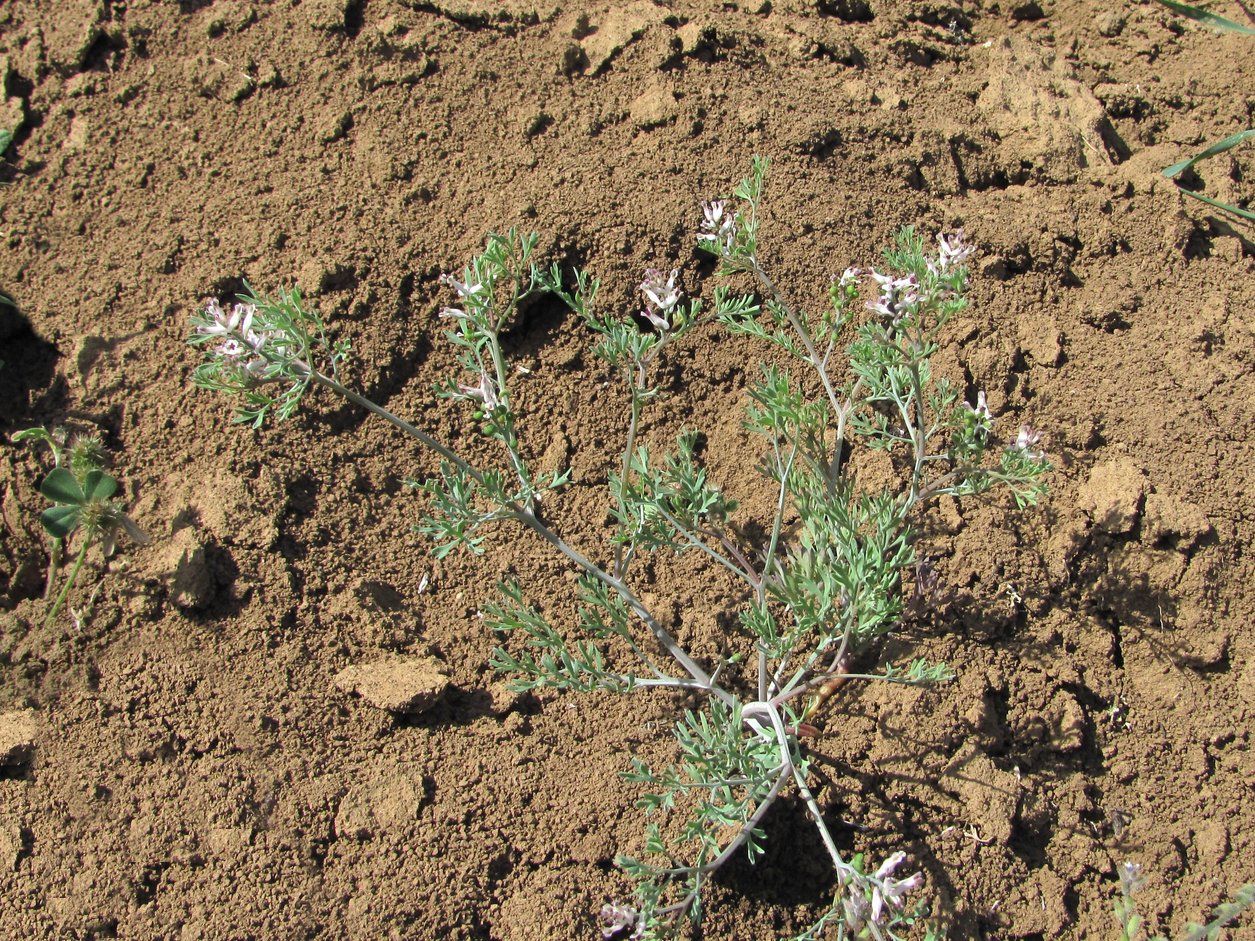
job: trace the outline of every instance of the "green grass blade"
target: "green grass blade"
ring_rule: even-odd
[[[1170,179],[1177,176],[1198,162],[1220,154],[1255,136],[1255,129],[1240,131],[1210,146],[1198,154],[1186,160],[1168,167],[1162,171],[1163,175]]]
[[[1192,6],[1172,0],[1159,0],[1160,3],[1177,13],[1201,24],[1222,32],[1231,32],[1247,35],[1255,35],[1255,28],[1245,26],[1197,7]]]
[[[1251,221],[1255,221],[1255,212],[1239,208],[1212,198],[1197,192],[1181,188],[1180,192],[1221,210],[1231,213],[1241,218]]]

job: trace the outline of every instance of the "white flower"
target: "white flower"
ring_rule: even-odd
[[[605,939],[610,939],[636,925],[638,913],[633,907],[623,904],[608,904],[602,907],[599,914],[601,936]],[[639,925],[632,936],[637,938],[640,933]]]
[[[977,403],[975,406],[965,403],[964,406],[978,418],[982,424],[988,425],[992,423],[992,416],[987,403],[986,394],[983,390],[978,392]]]
[[[669,332],[671,328],[669,321],[648,309],[645,309],[640,312],[654,327],[663,332]]]
[[[910,313],[912,308],[917,305],[920,299],[917,280],[914,275],[898,277],[873,270],[869,272],[880,287],[881,293],[876,302],[867,304],[868,308],[877,314],[897,322],[906,313]]]
[[[964,231],[960,228],[951,236],[938,235],[937,239],[939,246],[939,264],[942,272],[955,265],[960,265],[974,253],[975,249],[964,242]]]
[[[645,279],[640,286],[649,301],[662,312],[669,312],[680,300],[682,292],[675,284],[679,273],[678,269],[673,269],[668,277],[664,282],[662,272],[656,269],[648,269],[645,274]]]
[[[486,371],[481,373],[480,382],[478,386],[459,385],[458,389],[461,394],[467,398],[476,400],[483,403],[487,411],[491,411],[497,407],[499,400],[494,386]]]
[[[879,885],[874,889],[871,907],[871,922],[880,922],[885,904],[900,908],[907,894],[923,884],[923,875],[920,871],[905,879],[899,880],[892,879],[891,875],[905,859],[905,852],[896,852],[886,860],[876,872],[874,879],[879,881]]]
[[[718,243],[718,247],[710,247],[709,250],[716,253],[725,253],[730,251],[734,242],[736,227],[735,214],[726,211],[726,203],[721,199],[702,204],[704,218],[698,236],[698,243]]]
[[[859,268],[851,266],[846,268],[839,278],[838,283],[840,287],[845,288],[857,283],[859,278],[863,272]]]
[[[1119,877],[1123,894],[1127,897],[1131,895],[1140,888],[1144,881],[1142,874],[1142,869],[1140,865],[1131,861],[1126,861],[1118,867]]]
[[[226,360],[235,361],[250,353],[255,356],[241,368],[255,378],[261,377],[267,365],[267,360],[262,354],[263,348],[272,338],[272,334],[252,329],[257,310],[254,304],[238,303],[234,305],[230,314],[225,313],[217,299],[209,298],[204,303],[204,312],[208,319],[197,326],[197,332],[207,336],[221,337],[222,341],[214,347],[214,352]],[[275,348],[281,352],[284,346],[278,343]]]
[[[453,288],[460,298],[466,298],[477,294],[483,289],[483,285],[474,271],[467,271],[465,282],[457,280],[452,274],[442,274],[439,281]]]
[[[1020,429],[1016,439],[1010,442],[1008,446],[1011,449],[1021,451],[1029,458],[1038,459],[1044,454],[1038,446],[1042,438],[1042,433],[1029,425],[1024,425]]]
[[[198,326],[197,331],[202,334],[213,335],[226,332],[225,325],[225,319],[218,300],[212,297],[203,300],[203,312],[209,318],[209,322]]]
[[[230,315],[225,314],[216,298],[209,298],[204,303],[204,313],[208,316],[208,321],[197,326],[197,332],[211,336],[228,336],[235,334],[247,337],[251,331],[253,318],[256,312],[256,305],[236,303]]]
[[[645,274],[645,280],[639,285],[650,307],[641,313],[656,327],[663,332],[669,331],[672,325],[668,317],[678,304],[683,293],[676,284],[679,272],[674,268],[666,279],[658,269],[648,269]]]

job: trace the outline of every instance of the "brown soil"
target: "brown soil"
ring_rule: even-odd
[[[604,303],[630,311],[643,267],[683,267],[689,290],[710,292],[693,241],[700,199],[728,193],[755,153],[771,157],[764,250],[778,279],[813,306],[835,271],[872,261],[901,223],[931,232],[963,225],[980,250],[969,319],[955,329],[938,367],[988,396],[1001,428],[1041,426],[1059,465],[1043,508],[1018,514],[1003,502],[945,506],[927,542],[950,600],[880,654],[944,657],[960,678],[933,690],[846,686],[824,714],[819,797],[847,850],[907,851],[957,938],[1112,938],[1116,864],[1134,859],[1148,875],[1140,900],[1153,926],[1174,931],[1255,877],[1255,670],[1253,252],[1249,234],[1181,196],[1158,170],[1251,122],[1255,45],[1185,24],[1156,3],[804,0],[567,5],[535,2],[20,0],[0,8],[1,122],[17,132],[0,171],[0,288],[18,307],[0,309],[0,608],[0,935],[7,938],[575,939],[595,937],[595,910],[630,891],[612,857],[641,843],[635,788],[617,777],[632,753],[666,756],[672,698],[509,694],[487,664],[494,642],[475,614],[502,573],[516,573],[535,599],[563,611],[570,575],[541,543],[504,530],[486,557],[431,561],[404,477],[432,472],[433,461],[388,426],[321,395],[293,422],[257,433],[227,426],[228,402],[190,388],[186,317],[203,297],[298,283],[355,347],[350,382],[440,436],[471,448],[464,416],[430,394],[453,363],[434,316],[449,297],[436,275],[462,265],[492,229],[536,228],[545,257],[581,262],[604,278]],[[572,464],[576,484],[553,512],[572,540],[601,551],[607,474],[625,415],[574,318],[538,308],[515,334],[530,452]],[[23,426],[62,422],[104,435],[134,517],[154,538],[90,572],[57,625],[44,627],[47,551],[36,520],[45,457],[6,438]],[[830,871],[802,808],[786,801],[771,816],[766,860],[735,864],[712,889],[704,937],[759,940],[798,928],[831,893]],[[645,435],[661,443],[684,424],[708,429],[714,478],[751,488],[740,425],[741,389],[758,351],[706,333],[681,349]],[[648,589],[701,657],[731,648],[717,616],[734,601],[728,585],[662,567]],[[398,720],[361,697],[363,678],[341,671],[399,655],[421,658],[420,710]],[[1240,200],[1255,170],[1250,147],[1200,167],[1207,193]]]

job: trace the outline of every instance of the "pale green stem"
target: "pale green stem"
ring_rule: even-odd
[[[618,499],[621,513],[626,518],[626,492],[629,485],[629,477],[631,473],[631,463],[640,417],[640,400],[639,393],[643,386],[643,365],[637,364],[638,381],[632,384],[630,390],[630,418],[623,458]],[[614,575],[619,578],[624,577],[632,555],[632,547],[627,547],[626,554],[624,545],[620,543],[615,546]]]
[[[507,367],[500,346],[498,335],[495,331],[489,334],[489,344],[501,399],[510,417],[507,429],[507,439],[504,443],[511,463],[527,497],[525,505],[530,512],[534,507],[534,490],[531,478],[521,457],[519,441],[514,428],[512,398],[507,381]]]
[[[45,626],[51,625],[55,620],[71,589],[83,564],[88,550],[93,540],[94,533],[84,532],[83,543],[65,583],[45,621]]]
[[[748,262],[755,277],[760,281],[776,302],[785,311],[786,317],[806,349],[808,356],[820,379],[834,412],[839,415],[842,410],[838,395],[822,365],[823,361],[816,349],[809,332],[771,279],[759,264],[757,258],[751,257]]]
[[[513,517],[543,538],[579,567],[620,594],[667,652],[697,681],[698,686],[730,704],[735,701],[731,694],[713,685],[710,675],[689,656],[670,633],[663,628],[627,585],[595,564],[551,530],[528,509],[508,500],[503,507]],[[327,376],[311,369],[309,374],[313,380],[388,421],[452,463],[481,485],[484,481],[482,475],[466,461],[434,438],[389,411]]]
[[[685,526],[659,504],[658,511],[669,524],[693,546],[706,554],[716,562],[747,582],[752,589],[757,589],[757,584],[752,574],[748,573],[718,552]]]
[[[51,537],[49,572],[46,582],[44,600],[51,600],[55,587],[55,573],[59,570],[62,563],[62,553],[64,542],[61,537]]]
[[[916,453],[911,482],[912,503],[918,497],[923,467],[927,450],[927,439],[925,403],[919,367],[918,354],[911,359],[910,372],[912,384],[912,393],[916,411],[914,443]],[[918,344],[913,343],[913,354],[918,348]]]
[[[774,439],[773,444],[777,467],[780,471],[780,490],[773,516],[773,526],[767,550],[765,554],[756,594],[759,605],[765,605],[767,580],[771,575],[782,529],[789,479],[798,449],[795,443],[790,453],[787,465],[782,465],[780,460],[778,439]],[[767,699],[769,688],[769,665],[766,651],[760,649],[758,655],[758,674],[759,700]]]

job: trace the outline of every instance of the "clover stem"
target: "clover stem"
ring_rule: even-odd
[[[44,595],[44,600],[52,600],[55,584],[55,574],[61,566],[64,541],[61,537],[51,537],[49,569]]]
[[[45,626],[51,625],[55,620],[73,585],[85,559],[88,549],[93,541],[91,533],[85,533],[82,545],[65,583],[45,621]]]

